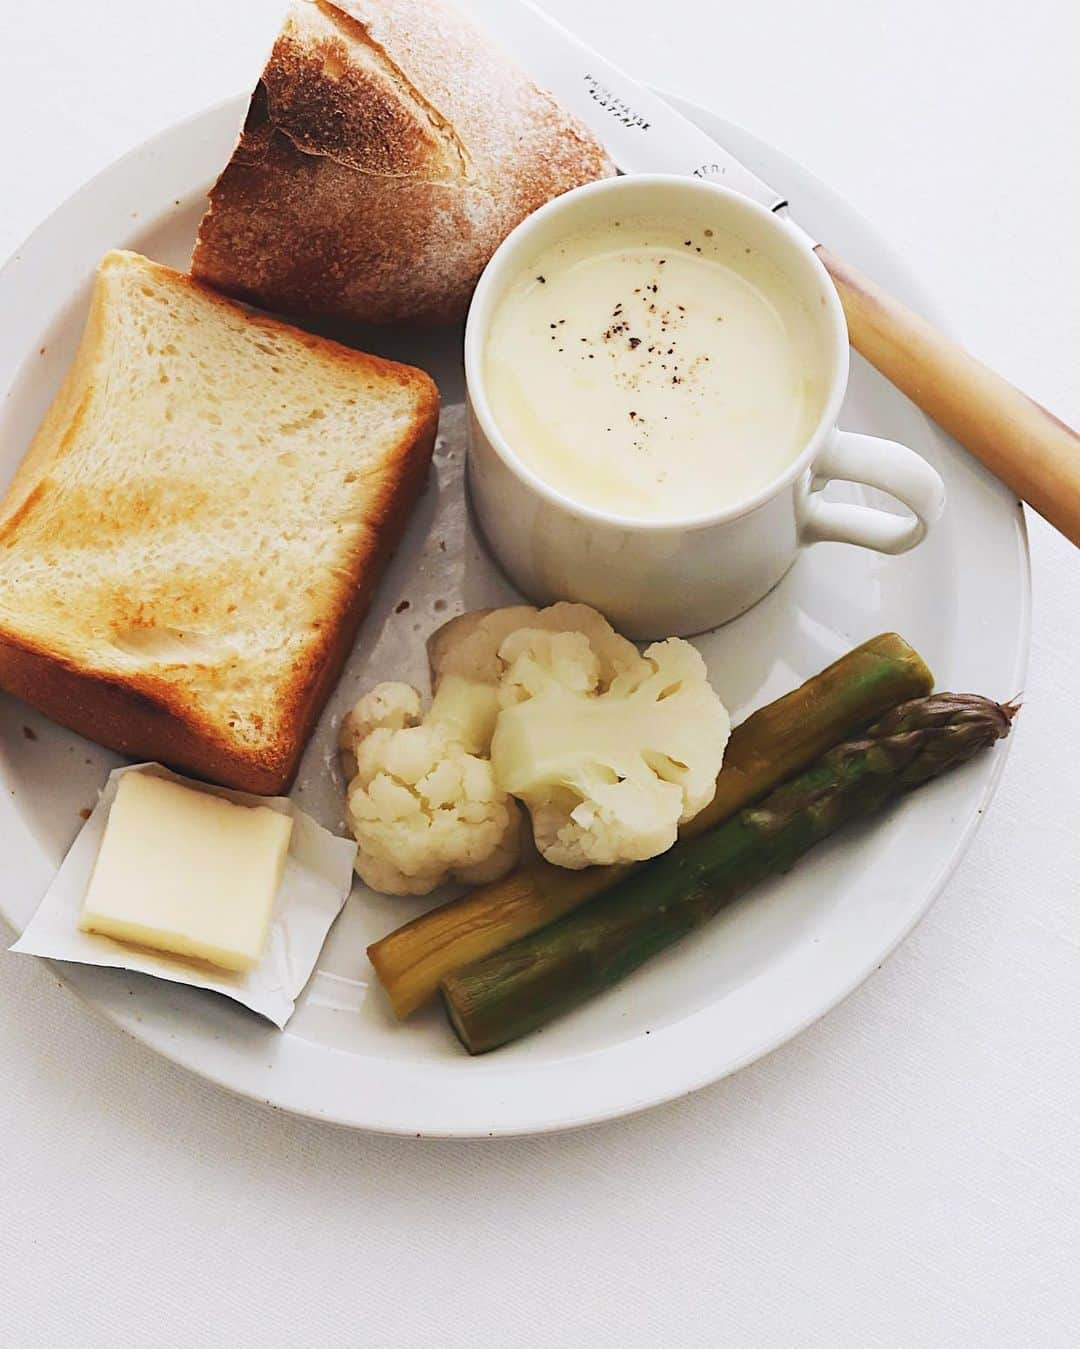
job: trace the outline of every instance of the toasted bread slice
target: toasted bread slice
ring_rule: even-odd
[[[0,508],[0,685],[71,729],[124,754],[161,761],[221,784],[265,794],[283,791],[294,776],[306,739],[343,666],[383,565],[393,551],[426,473],[437,429],[438,393],[427,375],[250,314],[185,275],[131,253],[112,252],[101,262],[83,343]]]
[[[616,170],[591,132],[537,86],[456,5],[440,0],[294,0],[252,98],[242,136],[212,193],[192,261],[193,274],[227,293],[281,312],[352,322],[441,324],[462,318],[481,271],[499,244],[520,221],[555,196]]]

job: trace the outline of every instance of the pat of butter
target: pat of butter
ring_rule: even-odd
[[[231,971],[252,970],[262,956],[293,827],[292,818],[265,807],[246,807],[149,774],[129,773],[120,779],[96,863],[79,918],[80,930],[204,961]]]

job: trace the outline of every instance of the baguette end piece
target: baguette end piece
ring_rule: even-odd
[[[485,263],[515,226],[551,198],[616,171],[605,150],[587,128],[538,87],[456,6],[437,0],[294,0],[253,94],[239,142],[211,193],[192,259],[193,274],[227,294],[284,313],[355,323],[444,325],[462,320]]]

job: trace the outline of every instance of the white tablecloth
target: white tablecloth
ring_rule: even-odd
[[[486,1145],[416,1144],[357,1135],[289,1118],[225,1094],[164,1063],[80,1007],[44,965],[0,955],[0,1344],[27,1346],[715,1346],[1063,1346],[1080,1339],[1080,861],[1076,764],[1080,754],[1080,558],[1037,519],[1032,521],[1036,633],[1025,707],[1000,795],[959,874],[914,936],[859,993],[801,1038],[737,1077],[679,1104],[578,1135]],[[549,0],[551,9],[634,72],[725,112],[805,162],[879,224],[920,271],[969,345],[1074,424],[1080,422],[1080,273],[1077,261],[1080,12],[1071,0],[843,0],[706,4],[704,0]],[[0,3],[0,254],[4,255],[80,182],[137,141],[251,82],[279,18],[273,0],[55,0],[50,4]]]

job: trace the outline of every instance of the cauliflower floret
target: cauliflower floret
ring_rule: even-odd
[[[549,862],[574,869],[651,858],[673,845],[679,825],[693,818],[711,801],[730,730],[728,714],[708,682],[704,661],[694,647],[678,638],[655,644],[606,680],[603,660],[584,632],[515,631],[502,642],[497,657],[505,665],[503,706],[492,743],[492,762],[499,787],[527,803],[538,849]]]
[[[351,773],[349,812],[360,847],[357,868],[372,887],[391,893],[425,893],[449,878],[478,883],[498,879],[516,864],[521,840],[515,796],[528,806],[538,851],[550,862],[572,869],[652,858],[673,845],[679,828],[711,801],[730,729],[726,711],[707,681],[705,665],[694,646],[677,639],[652,645],[643,656],[596,611],[582,604],[559,603],[542,610],[524,606],[462,615],[437,632],[429,644],[435,699],[425,717],[416,691],[404,685],[380,685],[356,707],[343,728],[342,750]]]
[[[641,659],[633,643],[621,636],[599,612],[585,604],[559,602],[541,610],[526,606],[516,606],[494,610],[479,610],[459,616],[439,629],[429,641],[429,656],[434,684],[438,690],[447,676],[453,674],[478,683],[496,685],[504,678],[509,662],[501,652],[505,641],[522,630],[582,634],[586,640],[597,663],[597,677],[604,688],[621,673],[637,667]]]
[[[465,613],[449,621],[431,635],[428,641],[428,652],[433,684],[437,691],[446,675],[455,674],[483,684],[497,684],[502,672],[497,653],[501,644],[513,631],[536,620],[538,610],[529,606],[521,605],[492,610],[477,610]]]
[[[499,686],[500,707],[509,707],[542,694],[552,685],[581,694],[593,694],[608,690],[614,675],[604,679],[601,663],[587,636],[581,632],[554,632],[532,629],[521,629],[510,635],[500,647],[500,656],[506,669]],[[641,658],[635,648],[632,665],[625,666],[624,674],[642,669]]]
[[[468,751],[462,734],[477,734],[479,718],[466,699],[459,717],[442,720],[436,705],[422,718],[420,695],[408,685],[390,683],[377,686],[357,704],[341,726],[342,755],[351,779],[346,797],[350,826],[359,846],[356,870],[373,889],[390,894],[425,894],[451,879],[475,884],[498,879],[515,866],[519,853],[520,813],[512,799],[496,787],[491,762]]]
[[[344,771],[347,778],[354,778],[357,770],[356,756],[357,746],[376,728],[398,729],[419,725],[422,715],[420,694],[412,686],[397,682],[382,682],[374,688],[358,702],[341,723],[338,741]]]

